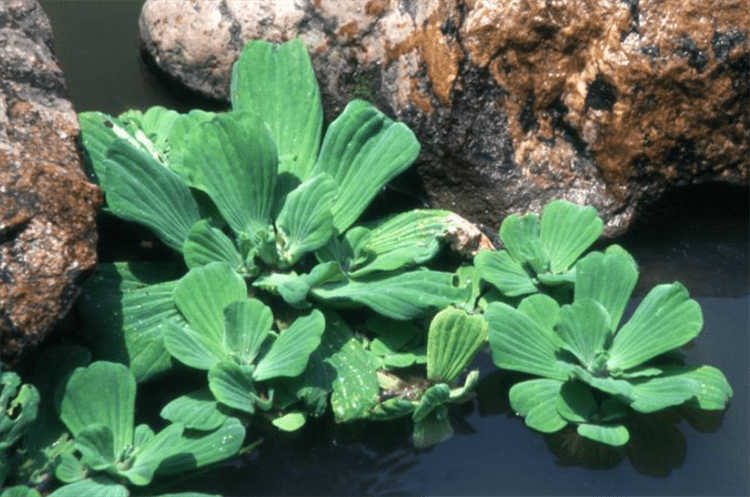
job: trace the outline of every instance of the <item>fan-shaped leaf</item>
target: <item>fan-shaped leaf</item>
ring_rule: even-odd
[[[672,375],[677,375],[680,377],[692,379],[698,383],[698,389],[691,403],[695,403],[700,409],[711,410],[720,410],[725,408],[730,399],[733,395],[733,391],[726,378],[722,372],[718,369],[708,365],[700,366],[686,366],[676,365],[663,367],[665,374]]]
[[[299,318],[288,328],[282,332],[272,345],[269,351],[258,363],[253,375],[255,380],[260,381],[281,376],[292,377],[297,376],[303,372],[309,360],[309,356],[318,346],[325,327],[325,320],[323,314],[315,309],[310,315]]]
[[[566,272],[589,246],[596,241],[601,234],[603,227],[603,222],[594,208],[590,206],[582,207],[570,202],[560,200],[556,200],[547,204],[543,210],[540,225],[539,241],[545,246],[549,255],[550,266],[549,270],[554,273]]]
[[[554,326],[558,323],[558,319],[560,308],[557,302],[550,296],[543,294],[536,294],[525,298],[520,302],[517,308],[519,312],[523,313],[530,318],[543,329],[549,332],[554,338]]]
[[[570,381],[563,384],[560,390],[560,394],[556,399],[556,407],[559,414],[565,419],[571,422],[581,423],[585,423],[592,420],[592,415],[596,413],[597,409],[597,404],[595,399],[590,390],[582,382]]]
[[[176,251],[180,251],[193,225],[200,219],[197,205],[188,188],[176,174],[162,165],[152,156],[124,140],[117,140],[109,147],[105,163],[106,197],[110,210],[121,219],[136,222],[153,230],[161,240]]]
[[[417,423],[425,419],[431,412],[440,407],[448,401],[450,397],[450,387],[442,382],[427,389],[424,393],[413,413],[413,419],[415,423]]]
[[[583,299],[562,307],[559,314],[559,322],[556,327],[556,331],[565,343],[565,348],[571,352],[589,369],[593,368],[596,357],[603,352],[611,331],[609,315],[604,307],[596,301],[589,299]]]
[[[703,318],[699,304],[690,298],[684,286],[679,283],[659,285],[650,291],[640,304],[630,319],[615,335],[610,351],[610,357],[607,364],[611,371],[621,371],[637,366],[658,355],[683,345],[698,335],[703,325]]]
[[[519,262],[515,261],[507,251],[492,251],[486,250],[478,253],[474,260],[475,265],[479,271],[482,279],[489,282],[504,294],[510,297],[518,296],[536,292],[536,285],[527,272]]]
[[[79,431],[75,436],[75,446],[82,456],[82,460],[89,468],[99,471],[105,470],[113,466],[120,454],[114,454],[114,435],[109,427],[102,424],[92,424]]]
[[[49,497],[129,497],[128,489],[124,486],[120,485],[105,477],[94,477],[71,483],[59,488],[49,495]]]
[[[182,248],[186,264],[190,269],[221,261],[229,263],[232,268],[239,273],[244,272],[245,270],[242,258],[231,239],[220,230],[211,227],[207,220],[201,220],[192,227]]]
[[[485,316],[489,324],[489,341],[492,352],[492,358],[495,365],[501,368],[525,372],[559,380],[564,380],[568,377],[556,366],[558,361],[556,353],[559,347],[559,341],[550,331],[545,329],[526,315],[506,304],[493,301],[488,307]]]
[[[196,429],[206,431],[214,430],[220,426],[226,421],[227,417],[219,408],[219,404],[211,393],[207,387],[176,398],[165,406],[160,413],[161,417],[175,423],[181,423],[187,428]]]
[[[252,373],[252,366],[247,366],[241,367],[233,362],[229,361],[224,361],[214,365],[209,371],[208,376],[210,390],[218,401],[228,406],[251,414],[255,412],[255,399],[257,396]]]
[[[164,345],[171,355],[184,364],[197,369],[207,370],[220,361],[228,359],[228,354],[221,341],[216,339],[212,336],[199,333],[187,326],[180,326],[170,321],[164,331]]]
[[[274,199],[278,161],[276,145],[268,129],[260,118],[252,113],[233,113],[217,115],[214,119],[200,124],[193,129],[186,140],[182,166],[191,170],[197,187],[207,193],[232,229],[237,233],[243,233],[253,236],[257,233],[266,231],[271,221],[271,211]]]
[[[184,426],[180,423],[175,423],[166,427],[138,449],[132,464],[126,471],[120,471],[120,474],[128,479],[132,484],[141,486],[149,484],[153,478],[155,472],[162,461],[172,455],[175,445],[179,442],[183,432]]]
[[[575,300],[589,298],[595,300],[607,309],[611,322],[611,329],[616,329],[629,300],[638,278],[638,270],[635,261],[626,251],[617,245],[609,246],[605,254],[594,252],[584,257],[576,264],[575,275]]]
[[[564,382],[550,379],[536,379],[515,384],[509,391],[509,398],[512,409],[518,414],[524,417],[526,425],[543,433],[552,433],[559,430],[569,423],[561,417],[557,410],[557,398]]]
[[[537,214],[531,213],[524,216],[512,215],[508,216],[503,222],[500,229],[500,237],[512,259],[523,267],[528,265],[537,273],[546,271],[549,264],[549,257],[545,248],[539,241],[539,223]]]
[[[280,248],[280,259],[287,265],[292,265],[304,254],[315,250],[326,244],[333,234],[333,217],[331,211],[331,203],[336,194],[336,184],[327,174],[321,174],[313,177],[300,185],[287,195],[285,203],[278,216],[276,225],[284,244]]]
[[[373,198],[387,182],[411,165],[418,155],[420,149],[418,141],[406,125],[391,120],[368,103],[360,100],[353,100],[346,107],[343,112],[328,128],[313,173],[329,173],[339,186],[339,194],[332,207],[335,228],[341,233],[354,223]]]
[[[438,313],[433,319],[429,328],[427,350],[427,378],[436,382],[451,383],[457,378],[487,341],[488,333],[488,325],[484,318],[478,315],[469,316],[465,311],[453,308],[448,308]]]
[[[450,438],[454,432],[449,420],[448,419],[448,411],[446,406],[441,405],[431,412],[425,417],[419,421],[415,422],[413,434],[413,443],[415,448],[420,449],[428,447],[442,442]]]
[[[622,425],[607,425],[585,424],[580,424],[577,428],[578,434],[589,439],[612,446],[619,447],[625,445],[629,440],[629,433],[626,427]]]
[[[133,423],[135,392],[135,379],[126,366],[120,364],[98,361],[85,368],[76,368],[68,380],[62,387],[60,403],[58,408],[61,420],[75,436],[90,425],[101,424],[110,429],[113,434],[113,453],[120,455],[125,447],[133,442]]]
[[[238,363],[245,365],[253,363],[262,344],[270,332],[273,324],[273,315],[270,309],[257,299],[244,299],[229,304],[225,309],[226,329],[224,343],[225,348]]]

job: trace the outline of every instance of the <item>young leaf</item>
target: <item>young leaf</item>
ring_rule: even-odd
[[[488,324],[480,315],[469,316],[464,310],[449,308],[438,313],[433,319],[429,328],[427,348],[427,378],[435,382],[452,383],[468,365],[477,353],[486,343],[488,334]]]
[[[190,168],[193,173],[197,187],[207,193],[232,229],[238,234],[244,233],[250,236],[266,231],[271,221],[271,213],[274,197],[278,161],[276,145],[268,129],[260,118],[253,114],[232,112],[218,115],[213,119],[196,126],[187,138],[183,157],[184,167]]]
[[[511,257],[508,251],[499,251],[483,250],[478,253],[473,262],[477,268],[482,279],[490,283],[507,296],[512,297],[533,293],[537,290],[536,285],[522,265]]]
[[[220,230],[211,227],[208,221],[204,219],[198,222],[192,227],[182,248],[186,265],[191,269],[207,265],[213,262],[227,262],[236,272],[241,273],[245,271],[243,260],[231,239]]]
[[[576,264],[574,297],[575,301],[587,298],[593,299],[605,307],[610,317],[612,329],[616,329],[629,300],[638,278],[638,271],[634,260],[626,251],[617,245],[609,246],[605,253],[593,252],[584,257]]]
[[[577,300],[572,304],[563,306],[560,310],[558,323],[556,330],[565,343],[565,348],[575,355],[587,369],[593,368],[596,356],[603,351],[611,330],[609,315],[604,307],[596,301],[589,299]]]
[[[218,403],[207,387],[176,398],[166,405],[162,410],[160,414],[161,417],[174,423],[182,423],[186,428],[207,431],[213,430],[219,427],[227,420],[227,416],[219,407]]]
[[[557,398],[564,382],[549,379],[530,380],[515,384],[509,391],[510,407],[518,414],[525,417],[525,425],[544,433],[553,433],[563,428],[569,423],[557,412]]]
[[[220,343],[224,340],[224,308],[232,302],[246,298],[247,294],[247,288],[243,279],[226,262],[216,262],[192,270],[183,277],[174,289],[174,300],[179,310],[195,332]]]
[[[133,423],[135,392],[135,379],[126,366],[120,364],[97,361],[85,368],[77,368],[65,384],[61,386],[61,397],[58,407],[60,418],[75,436],[90,425],[101,424],[109,428],[113,434],[113,454],[121,454],[126,446],[133,443]]]
[[[507,369],[515,370],[559,380],[566,380],[567,376],[556,366],[558,360],[556,354],[559,347],[559,341],[550,331],[545,329],[526,315],[506,304],[494,302],[489,305],[485,316],[489,324],[489,341],[492,352],[492,359],[496,366]]]
[[[235,363],[230,361],[224,361],[216,364],[209,370],[208,377],[210,390],[218,401],[227,406],[252,414],[255,412],[255,404],[254,399],[257,397],[252,374],[252,366],[247,366],[241,367]]]
[[[332,207],[335,228],[342,233],[355,222],[374,197],[387,182],[411,165],[419,154],[420,146],[414,135],[404,123],[392,121],[368,103],[360,100],[352,100],[346,107],[342,113],[328,128],[313,173],[329,173],[339,186],[339,194]]]
[[[129,480],[132,484],[142,486],[150,483],[160,463],[172,455],[175,446],[179,441],[182,435],[184,427],[179,423],[171,424],[149,439],[149,441],[138,448],[132,466],[118,473]]]
[[[272,424],[281,430],[287,432],[292,432],[297,430],[304,426],[306,419],[305,415],[300,412],[291,412],[272,420]]]
[[[500,229],[500,237],[512,259],[523,267],[527,264],[537,273],[543,272],[548,269],[549,257],[545,248],[539,241],[539,223],[537,214],[531,213],[524,216],[512,215],[507,217],[503,222]]]
[[[38,414],[40,398],[39,393],[33,385],[25,384],[21,386],[21,381],[17,374],[12,372],[0,373],[0,451],[7,449],[19,439],[34,421]]]
[[[549,270],[554,273],[566,272],[589,246],[596,241],[601,234],[603,227],[603,222],[594,208],[590,206],[582,207],[576,204],[561,200],[556,200],[547,204],[543,210],[540,225],[539,241],[547,248],[550,264]]]
[[[253,372],[253,379],[260,381],[281,376],[290,377],[297,376],[303,372],[309,360],[309,356],[318,346],[325,327],[325,320],[323,314],[315,309],[310,315],[299,318],[288,328],[282,332],[274,342],[266,355],[257,363],[257,367]]]
[[[263,342],[270,332],[273,324],[273,315],[270,309],[257,299],[243,299],[229,304],[224,310],[225,318],[225,328],[224,347],[238,364],[247,365],[253,364]]]
[[[104,164],[106,177],[106,198],[110,210],[122,219],[139,223],[153,230],[165,244],[177,251],[181,250],[191,228],[199,219],[198,207],[188,188],[175,173],[161,165],[154,157],[123,140],[117,140],[109,147],[106,160]]]
[[[280,244],[280,259],[287,265],[292,265],[304,254],[315,250],[326,244],[333,234],[333,217],[331,213],[331,203],[336,194],[336,185],[330,176],[323,174],[315,176],[301,184],[287,195],[286,200],[278,216],[276,224],[282,239],[276,242]]]
[[[310,177],[318,154],[323,121],[323,114],[318,85],[307,51],[300,40],[296,39],[280,45],[258,41],[249,41],[233,68],[231,82],[231,98],[234,111],[251,111],[262,117],[270,130],[279,149],[279,173],[288,172],[303,182]]]
[[[690,298],[684,286],[679,283],[658,285],[647,294],[630,319],[615,335],[610,351],[610,355],[607,365],[610,371],[622,371],[637,366],[658,355],[683,345],[698,335],[703,325],[703,318],[699,304]]]

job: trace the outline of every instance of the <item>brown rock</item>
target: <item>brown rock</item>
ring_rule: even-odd
[[[52,34],[49,19],[35,0],[4,0],[0,5],[0,360],[13,363],[26,348],[40,342],[71,306],[82,278],[96,263],[96,234],[94,217],[101,200],[100,190],[86,180],[76,142],[79,130],[75,111],[65,97],[67,91],[63,77],[52,51]]]
[[[550,199],[561,198],[596,206],[607,222],[605,231],[612,236],[626,230],[639,206],[655,201],[668,188],[714,180],[747,186],[750,167],[750,2],[744,0],[685,2],[677,0],[373,0],[365,2],[267,0],[263,2],[189,0],[184,2],[146,1],[139,26],[146,48],[159,66],[183,80],[190,88],[227,99],[231,64],[246,41],[257,37],[280,42],[296,36],[304,40],[310,49],[330,121],[354,97],[365,98],[414,129],[423,146],[418,168],[433,203],[495,228],[506,214],[540,209]],[[184,23],[188,5],[202,15]]]

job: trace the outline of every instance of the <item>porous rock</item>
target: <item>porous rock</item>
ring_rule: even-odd
[[[3,0],[0,4],[0,360],[11,364],[20,357],[23,351],[40,342],[71,306],[83,278],[96,264],[96,234],[94,217],[101,200],[100,189],[86,180],[76,142],[79,130],[76,114],[66,95],[66,85],[52,50],[52,30],[47,16],[35,0]]]
[[[329,121],[354,97],[366,98],[393,117],[409,124],[424,147],[417,166],[433,203],[495,228],[507,214],[536,210],[555,197],[596,206],[606,221],[605,233],[615,235],[625,231],[640,206],[656,200],[666,189],[714,180],[747,186],[750,166],[750,5],[747,0],[720,0],[697,2],[672,0],[373,0],[360,2],[331,0],[200,1],[145,1],[139,26],[144,48],[158,65],[193,89],[214,97],[227,99],[231,66],[246,41],[259,38],[280,42],[298,36],[308,45],[321,87]]]

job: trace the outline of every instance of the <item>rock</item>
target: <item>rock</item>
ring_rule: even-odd
[[[555,197],[596,206],[605,219],[608,236],[626,231],[638,209],[658,199],[666,189],[713,180],[747,186],[750,167],[750,11],[747,0],[719,0],[687,3],[680,0],[380,0],[353,3],[334,0],[268,0],[248,3],[240,0],[167,2],[147,0],[141,13],[140,30],[144,48],[157,65],[193,89],[213,97],[227,99],[231,66],[245,42],[256,37],[278,42],[299,36],[310,48],[329,120],[353,97],[365,98],[414,129],[424,148],[417,167],[433,203],[495,228],[507,214],[536,210]]]
[[[83,278],[96,264],[96,245],[95,212],[102,201],[99,188],[87,181],[76,141],[79,131],[77,116],[70,102],[65,97],[67,90],[63,75],[52,52],[52,30],[47,16],[35,0],[4,0],[0,5],[0,360],[12,363],[20,357],[23,351],[40,342],[71,306]]]

